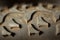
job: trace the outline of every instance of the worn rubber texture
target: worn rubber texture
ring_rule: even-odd
[[[22,7],[17,9],[17,5],[14,6],[8,10],[7,9],[3,11],[0,11],[0,40],[60,40],[60,6],[58,6],[50,4],[46,5],[40,4],[38,6],[34,7],[30,5],[23,4]]]

